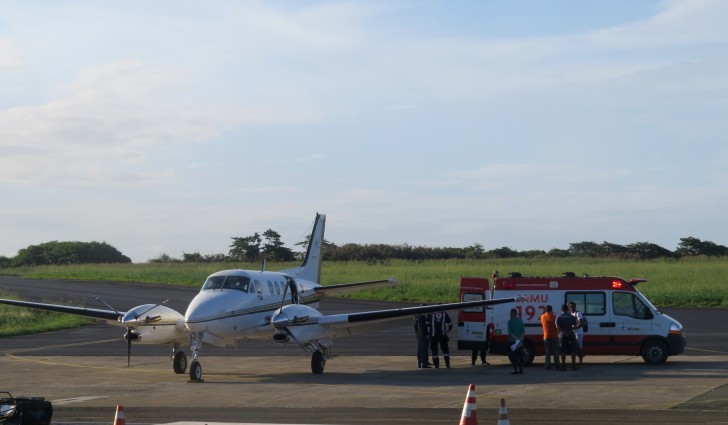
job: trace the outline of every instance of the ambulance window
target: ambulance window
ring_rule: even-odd
[[[634,294],[621,292],[615,292],[613,295],[613,310],[615,315],[619,315],[631,317],[638,319],[648,319],[652,317],[648,312],[649,310],[645,304],[638,298]]]
[[[466,293],[462,295],[462,302],[475,301],[479,301],[483,299],[483,295],[475,293]],[[479,307],[473,307],[461,310],[466,313],[483,313],[483,306],[477,306]]]
[[[222,289],[223,284],[225,279],[225,276],[212,276],[208,278],[203,286],[202,290],[207,290]]]
[[[250,281],[249,277],[243,276],[228,276],[225,282],[224,287],[226,289],[233,289],[248,292],[248,286]]]
[[[606,314],[606,297],[604,292],[570,292],[566,294],[566,303],[575,302],[578,310],[583,313],[581,314],[594,316]]]

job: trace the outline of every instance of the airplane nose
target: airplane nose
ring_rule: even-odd
[[[205,330],[205,325],[200,322],[195,320],[196,319],[191,319],[186,316],[185,321],[185,326],[188,331],[193,332],[201,332]]]
[[[203,291],[195,297],[189,305],[185,313],[185,325],[189,331],[196,332],[200,332],[205,330],[213,320],[222,318],[225,310],[224,308],[225,304],[221,292],[213,293],[210,291]]]

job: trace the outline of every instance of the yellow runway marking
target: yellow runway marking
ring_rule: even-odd
[[[58,366],[62,366],[79,368],[101,370],[122,370],[122,368],[113,366],[97,366],[77,364],[33,358],[20,356],[12,354],[6,353],[5,357],[18,361],[30,363]],[[163,372],[160,370],[141,369],[133,368],[135,372],[154,373],[161,373]]]
[[[52,349],[85,346],[99,344],[101,343],[118,342],[120,338],[115,338],[113,339],[102,340],[96,341],[90,341],[64,344],[50,345],[40,347],[36,347],[20,349],[15,349],[4,352],[6,354],[23,353],[27,353],[45,350]]]
[[[165,375],[185,377],[186,374],[175,375],[170,369],[156,369],[131,366],[130,368],[117,366],[102,366],[65,362],[51,360],[31,357],[26,357],[9,353],[5,353],[5,357],[20,362],[39,364],[51,366],[62,366],[83,369],[115,371],[121,371],[130,369],[137,373],[141,372],[146,374],[155,375],[163,374]],[[259,377],[247,376],[241,376],[241,374],[207,373],[205,377],[214,377],[223,378],[227,381],[250,382],[258,382],[262,380]]]

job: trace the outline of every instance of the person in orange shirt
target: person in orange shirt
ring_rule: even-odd
[[[559,359],[560,349],[556,324],[556,316],[553,312],[552,305],[546,305],[546,312],[541,315],[540,318],[543,330],[543,334],[545,353],[545,365],[547,370],[551,370],[551,356],[553,356],[553,361],[556,370],[559,370],[560,363]]]

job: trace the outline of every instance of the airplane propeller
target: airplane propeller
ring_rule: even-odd
[[[127,328],[127,333],[125,337],[127,341],[127,367],[130,367],[131,347],[132,343],[132,337],[133,333],[132,332],[132,328]]]
[[[148,309],[141,313],[135,315],[136,320],[137,319],[158,306],[163,305],[165,305],[169,300],[167,299],[163,301],[154,305]],[[148,323],[158,320],[161,316],[155,316],[149,317],[148,315],[145,319],[145,322]]]
[[[270,322],[273,327],[277,330],[281,330],[287,334],[293,341],[299,345],[302,345],[295,336],[290,330],[288,326],[291,322],[296,323],[307,321],[309,317],[300,318],[295,316],[292,321],[283,311],[281,307],[278,312],[273,315]]]
[[[134,326],[127,326],[125,335],[124,336],[127,342],[127,366],[130,367],[131,349],[132,341],[138,339],[139,335],[134,333]],[[93,298],[107,307],[118,315],[121,322],[123,314],[97,295],[93,295]],[[158,306],[166,304],[169,300],[167,299],[150,307],[141,313],[135,315],[135,319],[138,320],[151,310]],[[146,324],[155,322],[161,319],[161,315],[157,315],[153,316],[148,316],[144,317],[144,321]]]
[[[130,362],[132,341],[138,339],[139,335],[133,332],[134,327],[127,327],[127,332],[125,338],[127,341],[127,366],[130,367]],[[163,301],[152,306],[141,313],[135,315],[135,319],[138,320],[145,315],[150,311],[158,306],[166,304],[169,300],[168,299]],[[144,323],[152,323],[157,321],[161,319],[161,315],[156,315],[154,316],[148,316],[144,317]]]
[[[279,312],[283,308],[288,290],[290,283],[289,283],[284,286],[284,290],[283,294],[279,308]]]
[[[270,322],[273,327],[278,330],[282,330],[291,338],[295,341],[298,342],[295,337],[290,331],[287,326],[289,322],[288,317],[283,313],[283,309],[290,284],[290,282],[284,286],[284,291],[282,297],[279,308],[273,315]]]
[[[131,343],[133,336],[132,327],[127,327],[127,332],[124,337],[127,341],[127,366],[130,367],[131,347]],[[108,303],[97,295],[93,295],[93,298],[97,301],[101,303],[116,313],[119,317],[120,320],[123,315],[121,313]]]

